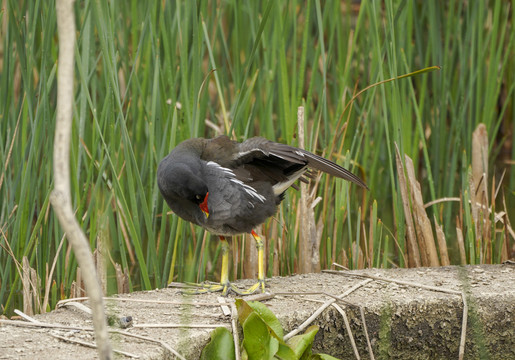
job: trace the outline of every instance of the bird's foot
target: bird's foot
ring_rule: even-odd
[[[227,296],[231,292],[241,295],[241,290],[234,285],[229,282],[223,283],[214,283],[206,282],[201,284],[193,283],[188,283],[188,285],[192,286],[192,289],[184,290],[181,292],[188,294],[200,294],[217,292],[221,292],[223,296]]]
[[[240,292],[239,295],[249,295],[253,294],[260,289],[261,289],[261,293],[265,293],[265,280],[263,279],[258,279],[257,282],[248,289]]]
[[[227,296],[231,292],[237,295],[243,296],[248,295],[254,294],[260,287],[263,294],[265,291],[265,279],[260,279],[252,286],[246,290],[242,290],[233,284],[228,281],[224,283],[202,282],[204,283],[173,283],[169,284],[169,287],[177,287],[182,289],[181,292],[185,294],[194,295],[217,292],[221,292],[223,296]]]

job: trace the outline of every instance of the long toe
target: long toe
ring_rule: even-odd
[[[265,293],[265,280],[263,279],[259,279],[256,283],[246,290],[237,292],[240,295],[251,295],[255,293],[260,289],[261,289],[261,293]]]
[[[255,293],[261,288],[261,293],[265,293],[265,280],[259,280],[249,288],[245,290],[239,288],[233,284],[229,282],[223,284],[221,283],[173,283],[169,284],[169,287],[173,287],[181,289],[182,293],[190,295],[196,295],[208,293],[221,292],[223,296],[227,296],[230,292],[240,296],[244,296],[251,295]]]
[[[227,296],[231,292],[232,292],[238,295],[244,295],[244,291],[241,290],[229,282],[223,283],[214,283],[210,282],[198,283],[191,283],[173,283],[169,284],[169,287],[179,288],[182,293],[190,295],[196,295],[208,293],[221,292],[223,296]]]
[[[185,294],[194,295],[203,294],[205,293],[222,292],[225,297],[227,285],[222,284],[218,283],[212,283],[206,282],[204,283],[189,283],[183,284],[186,286],[181,286],[182,290],[180,291]]]

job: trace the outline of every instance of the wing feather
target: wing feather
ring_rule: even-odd
[[[277,163],[277,159],[283,160],[278,166],[283,170],[291,169],[291,175],[295,174],[294,177],[297,178],[303,174],[298,174],[300,168],[304,166],[350,181],[364,188],[369,189],[366,185],[360,178],[341,166],[327,159],[302,149],[283,144],[270,141],[264,138],[256,137],[248,140],[240,144],[239,149],[235,156],[235,161],[246,164],[251,164],[260,162],[265,163],[268,167],[272,163]],[[291,178],[287,173],[285,181],[290,183]]]

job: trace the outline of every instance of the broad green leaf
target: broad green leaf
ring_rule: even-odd
[[[246,350],[249,360],[264,360],[273,359],[273,357],[278,348],[278,341],[270,335],[269,327],[264,322],[257,314],[252,313],[246,317],[246,319],[242,325],[244,336],[243,344]]]
[[[257,301],[252,301],[248,303],[255,311],[273,331],[278,339],[282,341],[284,336],[282,326],[277,318],[270,309],[263,304]]]
[[[219,327],[214,330],[210,333],[211,338],[210,342],[206,345],[202,351],[200,359],[203,360],[231,360],[235,359],[235,348],[233,339],[232,335],[229,330],[223,327]]]
[[[270,329],[272,331],[272,335],[276,337],[277,339],[282,341],[283,337],[283,330],[280,323],[277,318],[272,311],[268,309],[265,305],[257,301],[253,301],[247,302],[242,299],[236,299],[236,304],[238,312],[239,318],[240,323],[244,323],[248,316],[252,313],[254,313],[260,317],[263,321]]]
[[[303,356],[306,351],[311,351],[311,347],[314,340],[315,336],[319,329],[318,325],[312,325],[303,334],[295,336],[288,340],[287,344],[291,347],[294,352],[297,359],[301,358],[302,354]]]
[[[259,349],[267,347],[266,343],[254,344],[254,341],[262,342],[262,339],[250,339],[249,336],[264,336],[264,331],[260,328],[263,324],[266,329],[266,334],[269,338],[268,355],[272,357],[275,355],[280,359],[289,360],[297,360],[294,352],[283,340],[283,330],[278,320],[275,316],[266,306],[259,302],[247,302],[241,299],[236,299],[236,304],[238,311],[240,323],[243,323],[245,340],[244,344],[248,344],[254,349]],[[251,329],[250,324],[255,324],[258,318],[261,326]],[[253,358],[250,349],[245,345],[249,359]],[[248,328],[252,333],[244,331]],[[260,354],[261,349],[256,354]]]

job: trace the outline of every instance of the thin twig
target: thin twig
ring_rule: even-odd
[[[39,324],[42,323],[35,319],[21,311],[17,309],[14,310],[15,313],[23,318],[28,321],[35,324]]]
[[[53,166],[54,188],[51,193],[50,199],[60,224],[72,246],[79,265],[84,273],[84,280],[87,292],[90,298],[93,312],[93,322],[100,360],[111,359],[112,355],[107,328],[107,322],[102,299],[102,290],[96,274],[96,270],[89,242],[81,228],[73,212],[70,182],[70,146],[72,130],[73,101],[74,91],[74,57],[76,30],[73,0],[58,0],[56,4],[57,26],[59,42],[59,51],[57,77],[57,103],[53,158]]]
[[[245,298],[246,301],[264,301],[269,300],[275,298],[276,294],[277,293],[272,293],[268,291],[264,293],[255,294],[247,296]],[[234,303],[234,300],[230,299],[225,299],[228,300],[229,300]]]
[[[53,337],[61,340],[67,342],[84,346],[96,349],[97,348],[96,344],[83,341],[69,338],[61,336],[54,334],[49,334]],[[113,349],[113,352],[133,358],[140,358],[140,356],[127,352],[119,350]]]
[[[92,310],[83,304],[78,302],[75,302],[71,301],[73,302],[68,302],[62,305],[65,306],[74,307],[90,315],[92,314]]]
[[[217,302],[197,302],[179,301],[159,300],[137,299],[117,297],[103,297],[103,300],[108,301],[131,302],[158,304],[179,305],[200,306],[217,307],[221,304]],[[77,298],[72,298],[59,301],[56,306],[58,308],[69,302],[74,301],[86,301],[90,299],[87,297],[75,297]],[[227,299],[228,303],[229,301],[233,302],[233,299]]]
[[[449,289],[426,285],[418,283],[398,280],[386,278],[365,274],[342,271],[327,270],[323,270],[323,272],[334,274],[337,274],[351,276],[363,277],[375,280],[396,283],[402,285],[412,286],[434,291],[452,294],[459,295],[463,293],[460,291]]]
[[[451,202],[451,201],[455,202],[459,202],[462,200],[458,197],[445,197],[437,199],[424,204],[424,208],[427,208],[433,205],[443,202]]]
[[[465,295],[462,291],[461,295],[463,303],[463,310],[461,335],[459,349],[459,360],[463,360],[465,351],[466,335],[467,326],[468,312],[468,306]]]
[[[160,324],[136,324],[131,327],[134,328],[209,328],[228,327],[224,324],[198,324],[176,323],[162,323]]]
[[[41,323],[37,323],[15,320],[10,320],[0,319],[0,324],[4,324],[8,325],[24,327],[39,328],[54,328],[70,330],[76,330],[93,331],[93,328],[89,327],[85,327],[65,325],[59,324]]]
[[[306,320],[296,329],[285,335],[284,338],[285,341],[294,336],[306,328],[328,307],[338,300],[332,299],[327,301],[318,309]],[[357,284],[339,296],[338,298],[341,299],[363,286],[372,281],[371,279],[367,279]]]
[[[234,303],[234,302],[230,304],[231,310],[231,324],[233,336],[233,340],[235,345],[235,360],[240,360],[241,358],[239,348],[239,336],[236,319],[237,319],[237,309]]]
[[[160,345],[171,353],[175,355],[178,359],[182,360],[186,360],[186,359],[169,345],[166,343],[160,340],[154,339],[149,337],[136,334],[133,334],[129,332],[120,330],[112,330],[111,333],[114,333],[147,341],[159,344]]]
[[[321,291],[323,292],[290,292],[276,293],[276,295],[284,296],[288,296],[309,295],[323,295],[334,299],[339,302],[345,303],[347,305],[353,305],[353,304],[343,299],[338,295],[336,295]],[[325,301],[317,299],[309,298],[303,298],[298,300],[315,302],[320,303],[325,303]]]
[[[357,348],[355,342],[350,326],[347,316],[345,312],[338,304],[334,303],[331,305],[342,315],[348,334],[354,353],[357,359],[359,360],[361,359]]]
[[[456,197],[448,197],[450,198],[445,198],[437,199],[428,203],[424,204],[424,208],[434,205],[441,202],[449,201],[453,201],[460,202],[461,200],[460,198]],[[476,206],[482,210],[486,210],[490,215],[493,211],[491,207],[488,207],[483,204],[469,200],[469,204]],[[496,223],[499,222],[504,223],[503,217],[504,211],[500,211],[502,212],[495,212],[494,215],[494,219]],[[511,235],[515,238],[515,233],[511,227],[511,226],[507,229],[509,229]],[[496,191],[496,196],[500,186],[502,185],[499,182],[499,186]]]
[[[370,357],[371,360],[375,360],[371,344],[370,340],[366,323],[366,321],[363,307],[361,306],[359,306],[360,310],[360,312],[363,324],[363,331],[364,331],[367,342],[367,345]]]

